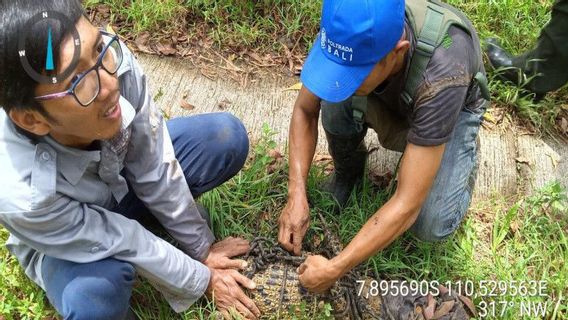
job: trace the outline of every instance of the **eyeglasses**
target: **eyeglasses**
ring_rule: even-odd
[[[117,35],[111,34],[100,29],[103,38],[110,38],[110,41],[105,45],[100,54],[96,64],[88,70],[75,76],[70,88],[66,91],[35,97],[36,100],[42,101],[62,98],[71,94],[81,106],[86,107],[92,103],[97,97],[100,91],[100,79],[99,70],[101,66],[105,71],[111,75],[115,74],[118,70],[123,60],[123,53]]]

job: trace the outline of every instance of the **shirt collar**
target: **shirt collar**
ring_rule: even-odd
[[[91,162],[99,162],[101,158],[101,150],[90,151],[73,148],[62,145],[49,136],[46,136],[41,139],[53,148],[57,153],[57,167],[59,172],[72,184],[77,184],[78,182],[84,174]],[[121,96],[120,99],[120,103],[122,115],[122,121],[121,130],[125,130],[133,121],[135,114],[135,110],[127,100]]]

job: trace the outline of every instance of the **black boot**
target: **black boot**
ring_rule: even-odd
[[[547,92],[536,92],[531,84],[536,81],[535,79],[529,80],[534,75],[530,75],[521,67],[519,67],[515,60],[519,60],[519,57],[513,57],[504,49],[500,45],[497,39],[493,38],[489,38],[485,42],[486,45],[485,50],[492,68],[497,69],[503,68],[498,75],[498,78],[502,81],[509,81],[518,87],[525,86],[526,91],[532,95],[532,100],[536,103],[542,100],[545,96]]]
[[[333,173],[324,184],[323,189],[332,194],[338,206],[334,210],[340,212],[345,206],[354,187],[362,181],[367,154],[363,140],[366,130],[361,133],[353,136],[339,136],[331,134],[326,131],[326,136],[328,143],[328,150],[333,159],[335,169]]]
[[[521,69],[517,68],[513,65],[513,57],[504,49],[500,45],[497,39],[493,38],[490,38],[485,41],[485,50],[489,61],[491,65],[494,69],[504,68],[498,76],[502,81],[509,81],[518,86],[522,85],[526,78],[526,76]]]

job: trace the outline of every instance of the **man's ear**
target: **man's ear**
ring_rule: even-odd
[[[9,113],[9,117],[15,124],[21,128],[38,136],[43,136],[48,134],[51,130],[50,124],[45,117],[38,112],[29,110],[25,110],[11,109]]]
[[[410,47],[410,43],[408,40],[404,40],[402,39],[400,40],[399,40],[394,49],[394,52],[395,50],[397,56],[402,55],[403,55],[407,52]]]

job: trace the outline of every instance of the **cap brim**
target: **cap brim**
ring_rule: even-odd
[[[357,89],[361,85],[376,64],[362,65],[345,65],[339,64],[327,58],[324,54],[320,46],[320,37],[319,35],[303,66],[301,76],[301,80],[304,86],[320,99],[331,102],[338,102],[343,101],[352,96]]]

